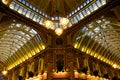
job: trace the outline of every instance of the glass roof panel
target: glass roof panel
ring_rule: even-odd
[[[14,56],[14,54],[17,54],[21,52],[21,54],[23,54],[23,50],[24,52],[25,50],[24,55],[27,55],[27,52],[31,50],[32,50],[36,49],[31,46],[37,47],[41,47],[39,46],[41,44],[43,44],[40,46],[44,46],[44,48],[40,48],[39,51],[40,51],[45,48],[44,44],[41,38],[40,39],[40,35],[38,40],[37,41],[37,42],[33,39],[35,39],[37,37],[33,37],[38,35],[38,34],[35,30],[24,24],[16,21],[17,20],[13,20],[10,24],[9,22],[7,23],[5,24],[7,25],[1,26],[1,30],[0,28],[1,32],[0,33],[2,36],[0,38],[0,53],[4,53],[0,55],[4,57],[2,58],[0,58],[0,61],[5,62],[7,62],[11,64],[11,65],[9,66],[8,64],[8,69],[10,69],[14,67],[16,65],[18,65],[15,63],[14,62],[15,65],[13,65],[14,64],[10,62],[8,62],[12,59],[10,57]],[[29,58],[31,57],[27,56],[24,60],[28,59]],[[33,40],[35,41],[34,42],[35,44],[34,44],[33,43],[32,39]],[[36,44],[40,43],[39,44],[39,45],[38,45],[34,45]],[[17,58],[14,59],[17,61]],[[19,56],[19,57],[23,57],[21,56],[23,55]],[[31,55],[32,57],[33,52]],[[14,66],[11,67],[10,67],[12,65]],[[32,41],[31,42],[31,43],[28,42]],[[34,54],[36,54],[35,51]],[[30,46],[27,45],[29,44]]]
[[[38,21],[40,25],[44,26],[44,22],[43,21],[47,19],[56,20],[56,19],[53,15],[53,18],[51,15],[51,18],[46,14],[37,8],[33,6],[33,5],[29,3],[25,0],[21,0],[23,1],[12,1],[9,7],[14,10],[21,14],[25,15],[26,17],[32,19],[33,21],[38,23]],[[67,15],[66,15],[70,20],[71,22],[69,23],[73,23],[70,25],[73,25],[77,23],[82,19],[86,17],[91,14],[91,13],[95,11],[99,8],[106,4],[107,1],[105,0],[101,1],[97,0],[86,0],[86,1],[80,4],[77,8],[72,11]],[[77,17],[77,20],[75,20],[75,17]],[[56,28],[58,27],[56,26],[55,26]],[[23,4],[20,3],[22,2]],[[79,14],[79,18],[78,16]],[[93,4],[90,4],[91,3]]]
[[[89,23],[82,28],[81,31],[78,35],[75,40],[76,40],[75,45],[74,43],[75,48],[79,49],[83,49],[82,48],[82,46],[86,47],[86,51],[84,51],[85,53],[88,49],[89,50],[93,51],[93,53],[89,52],[91,53],[87,53],[95,57],[99,54],[100,55],[103,57],[106,57],[105,54],[106,56],[109,50],[109,54],[118,55],[120,56],[119,51],[120,53],[119,45],[120,47],[120,38],[117,36],[120,36],[120,35],[117,34],[120,34],[120,27],[119,27],[115,25],[112,25],[119,22],[113,18],[102,17]],[[99,49],[96,51],[90,47],[94,46],[92,47],[97,46],[95,47],[100,46],[104,49],[106,50],[104,51],[101,50],[101,52],[103,53],[98,53],[98,51],[100,52]],[[112,60],[110,56],[109,60],[114,63],[113,60],[113,58]],[[89,43],[90,41],[95,41],[93,42]],[[92,46],[89,46],[90,43],[91,45],[92,43]],[[89,45],[85,45],[83,44],[87,44]],[[116,63],[119,64],[120,62]],[[82,42],[85,41],[85,43]],[[82,51],[84,50],[80,50]],[[79,39],[80,38],[82,39]]]

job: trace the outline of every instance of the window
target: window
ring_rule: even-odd
[[[37,19],[37,15],[35,15],[33,19],[33,21],[36,21]]]
[[[20,5],[18,4],[17,3],[14,10],[17,11]]]
[[[18,13],[22,14],[23,11],[23,7],[21,5],[19,9],[18,8]]]
[[[29,6],[29,4],[30,3],[26,2],[26,6]]]
[[[15,7],[15,4],[17,3],[13,2],[12,2],[9,7],[12,9],[16,8]]]
[[[99,1],[96,1],[97,6],[100,7],[101,7],[101,5]]]
[[[38,15],[37,22],[41,21],[40,20],[40,17]]]
[[[30,7],[32,10],[33,7],[30,3]]]
[[[96,9],[97,11],[98,7],[94,2],[92,5],[95,11]]]
[[[28,10],[26,16],[27,17],[29,18],[30,16],[31,11]]]
[[[23,0],[22,3],[25,4],[25,1]]]
[[[79,19],[80,21],[80,16],[78,15],[76,15],[78,21]]]
[[[82,14],[85,16],[83,17],[87,16],[84,10],[83,9]]]
[[[25,15],[27,11],[28,10],[24,8],[23,13],[21,14]]]
[[[34,14],[32,11],[30,18],[31,20],[33,18]]]
[[[79,13],[80,19],[81,19],[85,18],[84,17],[81,12]]]
[[[93,10],[92,6],[89,6],[90,12],[93,12]]]

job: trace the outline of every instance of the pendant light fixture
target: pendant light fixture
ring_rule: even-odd
[[[63,30],[68,28],[69,19],[64,17],[60,18],[58,14],[58,10],[56,10],[57,15],[58,19],[59,20],[53,21],[55,20],[45,20],[44,24],[47,29],[51,29],[55,31],[54,32],[59,36],[63,33]],[[57,26],[56,24],[57,22]]]

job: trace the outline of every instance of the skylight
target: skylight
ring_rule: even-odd
[[[26,17],[34,21],[35,22],[39,23],[40,25],[44,26],[44,20],[49,19],[53,20],[57,20],[60,18],[58,18],[59,16],[49,18],[51,17],[40,10],[29,3],[25,0],[19,0],[17,1],[12,1],[10,5],[9,6],[10,8],[16,11],[20,14],[21,14]],[[95,11],[101,7],[106,4],[107,1],[105,0],[100,0],[94,1],[90,0],[86,0],[83,4],[80,5],[74,10],[69,14],[66,16],[66,17],[70,19],[70,21],[68,27],[70,27],[75,24],[79,22],[81,20],[88,16]],[[57,23],[55,22],[54,22],[55,24]],[[57,27],[56,25],[55,27]]]

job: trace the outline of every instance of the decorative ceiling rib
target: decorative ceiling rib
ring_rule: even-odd
[[[13,20],[3,23],[0,24],[0,53],[1,59],[0,57],[0,62],[4,63],[7,67],[7,69],[10,69],[21,63],[27,59],[31,57],[37,53],[38,53],[45,48],[45,45],[39,34],[37,34],[37,32],[35,30],[24,24],[16,21],[17,20]]]
[[[37,0],[39,1],[34,0],[30,1],[32,0],[25,0],[37,8],[42,11],[46,14],[50,16],[59,16],[57,15],[61,16],[59,15],[65,16],[69,14],[71,12],[81,4],[85,2],[84,0],[68,0],[70,1],[66,0]],[[56,11],[57,9],[58,13]]]
[[[110,1],[111,0],[86,0],[86,3],[85,0],[39,0],[12,0],[11,1],[7,6],[15,12],[19,13],[24,18],[26,17],[32,21],[44,26],[44,22],[46,19],[57,20],[58,20],[59,16],[58,15],[62,16],[65,15],[70,19],[70,27],[87,17],[91,14],[95,12],[97,10],[102,7]],[[119,49],[120,43],[120,37],[119,39],[120,33],[120,29],[119,22],[112,18],[106,18],[102,17],[101,19],[95,20],[92,22],[83,27],[79,34],[76,36],[75,41],[74,47],[101,60],[109,64],[114,65],[112,64],[117,64],[117,67],[120,68],[120,47]],[[0,49],[1,51],[0,56],[3,56],[0,60],[2,62],[6,64],[7,64],[9,70],[15,66],[25,60],[34,55],[45,48],[44,42],[43,41],[39,35],[32,29],[26,25],[25,25],[14,20],[13,21],[5,24],[1,24],[0,27]],[[58,10],[59,14],[56,13],[56,10]],[[51,18],[49,17],[54,16]]]
[[[77,36],[76,35],[74,47],[95,57],[111,65],[112,65],[116,64],[118,69],[119,67],[120,69],[120,47],[119,49],[120,43],[120,25],[119,27],[120,22],[116,19],[112,18],[102,17],[99,19],[97,19],[91,22],[82,28],[82,29]]]

